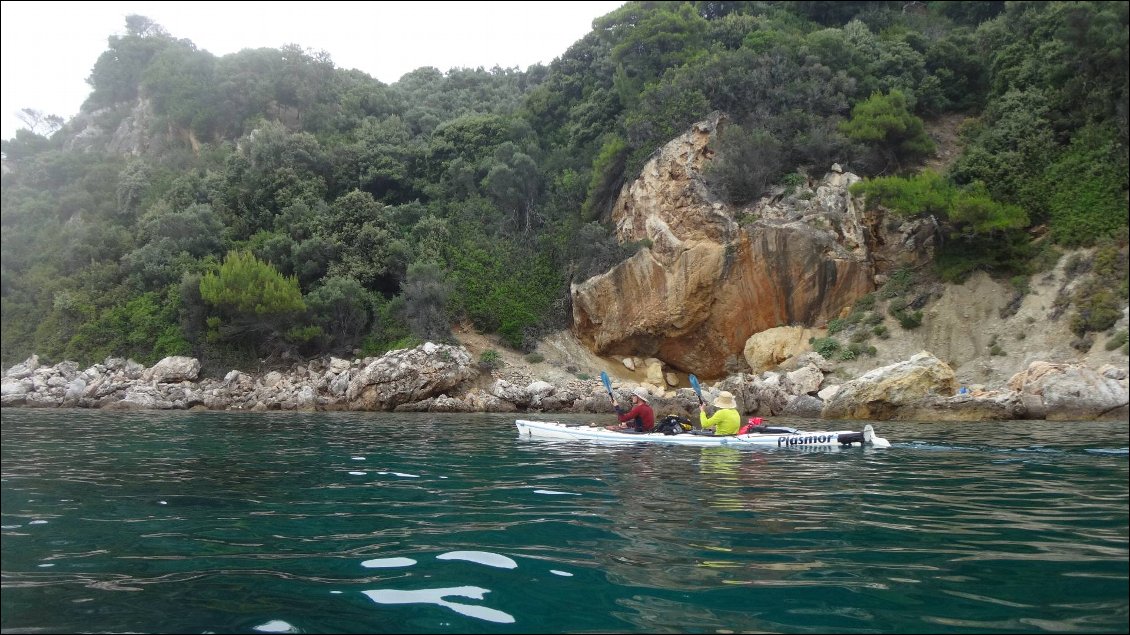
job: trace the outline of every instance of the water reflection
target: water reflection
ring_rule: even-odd
[[[896,445],[888,450],[833,451],[531,443],[514,437],[512,417],[356,413],[166,414],[52,413],[3,409],[3,591],[0,632],[484,632],[509,624],[526,632],[1000,632],[1126,632],[1127,607],[1127,433],[1125,424],[1019,422],[977,426],[883,422],[881,433]]]
[[[512,559],[506,556],[500,554],[481,551],[455,551],[442,554],[435,557],[439,560],[460,560],[478,563],[487,566],[506,569],[513,569],[517,568],[517,563]]]
[[[705,477],[710,506],[723,511],[739,511],[753,508],[747,502],[743,490],[742,467],[745,453],[751,457],[757,455],[742,452],[736,449],[723,446],[705,447],[701,449],[699,468],[700,474]]]
[[[394,557],[392,558],[371,559],[362,562],[361,565],[367,568],[394,568],[409,567],[416,564],[416,560],[410,558],[400,557]]]
[[[367,590],[362,593],[378,604],[404,604],[429,603],[444,607],[463,615],[497,623],[515,623],[514,616],[498,610],[482,606],[450,601],[446,597],[453,596],[482,600],[490,590],[474,586],[455,587],[417,590],[409,591],[390,589]]]
[[[254,627],[254,630],[266,633],[295,633],[300,632],[294,626],[283,620],[273,620]]]

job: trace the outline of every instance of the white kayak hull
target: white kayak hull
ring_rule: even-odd
[[[524,420],[519,419],[515,422],[520,436],[535,439],[584,440],[617,443],[658,443],[671,445],[776,448],[832,448],[865,446],[879,448],[890,447],[889,440],[876,436],[871,425],[864,426],[862,432],[849,430],[831,431],[798,431],[790,433],[750,434],[727,436],[694,435],[689,433],[670,435],[659,433],[633,434],[586,425],[566,424],[561,422]]]

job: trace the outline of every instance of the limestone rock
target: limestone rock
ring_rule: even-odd
[[[428,342],[415,348],[393,351],[377,359],[358,372],[351,380],[345,397],[352,410],[392,410],[401,405],[423,400],[447,391],[478,375],[468,350],[464,348]]]
[[[930,219],[889,225],[879,212],[870,212],[857,206],[847,189],[859,176],[832,172],[804,197],[790,197],[785,203],[769,196],[742,210],[718,201],[701,174],[713,155],[708,143],[726,123],[725,115],[715,113],[660,149],[644,166],[638,179],[623,187],[610,215],[620,242],[648,240],[651,244],[609,271],[572,285],[573,333],[599,355],[654,357],[673,368],[707,377],[723,377],[746,365],[758,371],[781,361],[777,358],[742,359],[750,336],[789,323],[818,328],[862,296],[874,290],[876,275],[889,268],[929,260],[937,227]]]
[[[946,364],[924,350],[909,360],[873,370],[854,380],[842,384],[840,390],[823,406],[822,417],[826,419],[869,419],[882,420],[915,418],[911,413],[923,398],[930,396],[953,396],[957,387],[953,370]]]
[[[171,356],[163,359],[142,374],[142,380],[157,383],[165,383],[196,380],[201,370],[200,362],[195,358],[180,356]]]
[[[1046,419],[1051,420],[1127,419],[1129,398],[1126,386],[1118,380],[1105,376],[1080,364],[1037,362],[1031,363],[1027,369],[1013,376],[1008,383],[1009,388],[1042,403]]]
[[[810,339],[824,336],[825,330],[794,326],[770,328],[751,335],[744,344],[743,355],[750,368],[756,372],[774,368],[806,352],[811,350]]]

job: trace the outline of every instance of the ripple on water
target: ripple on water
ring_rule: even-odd
[[[1130,448],[1124,448],[1086,448],[1084,451],[1091,454],[1126,456],[1130,455]]]
[[[273,620],[254,627],[254,630],[267,633],[296,633],[299,631],[294,626],[283,620]]]
[[[413,590],[381,589],[363,591],[362,593],[378,604],[433,604],[450,609],[460,614],[490,622],[508,624],[516,622],[514,616],[499,610],[477,605],[473,605],[447,600],[446,598],[451,596],[482,600],[491,590],[474,586],[455,587]]]
[[[498,568],[511,569],[517,568],[517,564],[513,559],[499,554],[482,551],[454,551],[435,556],[439,560],[463,560]]]
[[[360,565],[369,568],[392,568],[407,567],[415,565],[417,561],[413,559],[404,557],[392,557],[394,558],[372,559],[364,561]]]
[[[526,632],[923,632],[1125,632],[1127,609],[1127,433],[1125,423],[1000,422],[991,425],[882,423],[895,448],[872,452],[747,452],[734,449],[531,443],[514,438],[512,417],[373,413],[154,413],[46,412],[4,408],[3,413],[3,591],[0,632],[460,632],[522,629]]]

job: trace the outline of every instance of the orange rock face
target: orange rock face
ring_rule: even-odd
[[[895,265],[927,259],[932,237],[930,224],[910,223],[889,233],[881,217],[858,210],[846,188],[859,177],[834,171],[806,195],[785,202],[766,198],[747,208],[735,208],[715,199],[700,174],[712,155],[707,145],[726,117],[716,114],[662,148],[644,167],[639,178],[622,189],[611,218],[621,242],[649,239],[652,244],[609,271],[573,285],[574,334],[597,354],[658,358],[671,367],[707,378],[717,378],[744,367],[743,349],[750,336],[781,325],[821,326],[859,298],[875,289],[875,276]]]

